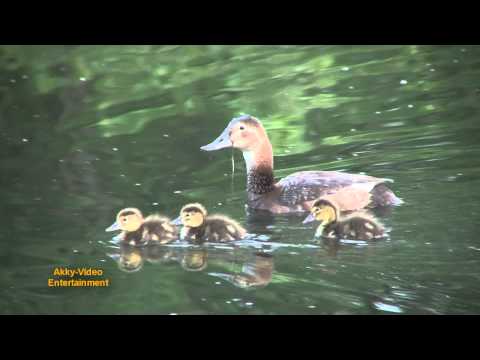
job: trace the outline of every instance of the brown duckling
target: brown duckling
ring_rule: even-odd
[[[125,242],[131,245],[143,245],[149,242],[164,244],[171,242],[178,237],[178,231],[176,227],[172,225],[170,219],[156,214],[154,214],[144,218],[140,210],[133,208],[125,208],[118,213],[116,217],[116,221],[109,227],[106,230],[107,232],[112,231],[121,230],[120,239]]]
[[[202,243],[206,241],[211,242],[225,242],[242,239],[246,234],[246,230],[234,220],[222,215],[208,215],[207,211],[204,206],[198,203],[192,203],[184,206],[180,212],[180,216],[172,223],[176,225],[183,225],[180,235],[180,239],[190,241],[194,243]]]
[[[372,216],[365,212],[357,211],[345,216],[340,215],[339,207],[336,202],[326,197],[321,197],[314,202],[310,214],[303,222],[304,224],[316,220],[321,222],[315,233],[316,238],[324,237],[357,240],[363,240],[365,241],[378,239],[384,236],[385,230],[382,224]]]

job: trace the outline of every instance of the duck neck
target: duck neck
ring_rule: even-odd
[[[273,191],[274,187],[273,160],[272,146],[268,140],[253,150],[243,151],[243,156],[246,164],[247,176],[247,190],[249,193],[262,194]]]

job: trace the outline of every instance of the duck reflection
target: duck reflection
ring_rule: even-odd
[[[111,255],[116,261],[120,270],[124,271],[129,273],[136,272],[142,269],[144,264],[145,258],[144,249],[133,246],[126,244],[122,244],[120,247],[120,254],[116,255]]]
[[[119,247],[117,253],[108,255],[117,262],[118,268],[122,271],[130,273],[139,271],[143,268],[145,261],[155,265],[166,264],[171,264],[178,263],[184,271],[196,272],[200,272],[207,269],[209,260],[216,266],[222,267],[223,269],[230,268],[238,263],[237,259],[232,259],[232,252],[219,252],[218,249],[210,249],[202,246],[180,247],[158,244],[150,244],[143,247],[134,246],[123,243]],[[274,269],[274,263],[273,256],[269,253],[256,251],[247,255],[247,259],[240,262],[241,266],[241,272],[209,273],[209,275],[221,278],[237,287],[245,289],[266,286],[271,282]]]
[[[243,264],[241,272],[236,274],[218,273],[210,273],[210,275],[218,277],[240,288],[246,289],[253,288],[263,287],[267,285],[271,282],[274,269],[274,264],[273,257],[270,253],[257,252],[253,254],[253,258],[250,259]]]
[[[207,267],[207,260],[208,254],[206,249],[201,248],[199,249],[191,249],[187,250],[185,254],[180,258],[180,264],[184,270],[189,271],[204,271]]]

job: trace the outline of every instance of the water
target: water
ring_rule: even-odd
[[[0,314],[471,314],[480,312],[480,240],[478,236],[480,151],[479,135],[480,87],[480,47],[471,46],[24,46],[0,46],[0,199],[2,206],[0,241]],[[231,118],[243,112],[261,118],[274,146],[276,176],[281,177],[299,170],[339,170],[395,179],[392,189],[407,203],[379,216],[391,230],[387,240],[372,244],[358,243],[329,244],[313,241],[314,228],[301,224],[301,216],[248,216],[245,210],[245,169],[240,153],[235,152],[235,175],[231,176],[231,151],[204,153],[198,149],[215,138]],[[175,217],[181,206],[190,201],[200,201],[211,210],[227,214],[245,224],[252,237],[235,246],[209,246],[204,251],[180,245],[153,249],[153,253],[134,255],[143,262],[137,272],[121,271],[117,263],[122,251],[105,231],[120,208],[130,206]],[[90,267],[103,270],[111,285],[103,288],[51,288],[46,285],[55,267]],[[206,268],[195,271],[188,267],[195,261]]]

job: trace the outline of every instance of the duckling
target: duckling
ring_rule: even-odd
[[[356,184],[364,184],[369,185],[368,191],[371,195],[371,201],[366,202],[363,195],[346,202],[337,201],[341,211],[351,211],[363,208],[368,205],[372,207],[398,205],[403,203],[386,184],[394,180],[358,174],[352,174],[336,171],[302,171],[291,174],[278,181],[274,178],[274,167],[273,148],[266,131],[259,119],[249,115],[244,115],[232,119],[219,137],[212,142],[200,148],[205,151],[215,151],[226,148],[235,148],[242,151],[246,166],[247,180],[247,206],[253,209],[265,210],[275,213],[308,212],[314,200],[331,192]],[[358,192],[364,192],[366,188],[351,188]]]
[[[372,240],[380,238],[384,236],[385,230],[382,224],[372,216],[364,212],[358,211],[352,213],[346,216],[341,216],[338,205],[332,200],[325,197],[321,197],[314,202],[311,210],[311,214],[303,221],[304,224],[316,220],[321,222],[315,233],[316,238],[324,237],[331,238],[347,238],[353,240]]]
[[[132,245],[144,245],[149,242],[164,244],[169,243],[178,237],[178,230],[170,224],[170,219],[156,214],[151,215],[144,219],[141,211],[135,208],[124,208],[116,215],[116,220],[111,226],[106,229],[107,232],[121,230],[120,240]]]
[[[172,223],[176,225],[183,225],[180,235],[180,239],[190,241],[194,243],[202,243],[206,241],[215,242],[225,242],[242,239],[246,234],[246,230],[235,221],[225,216],[219,215],[208,215],[207,211],[204,206],[198,203],[192,203],[184,206],[180,212],[180,216]]]

